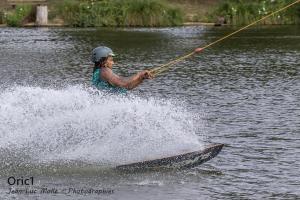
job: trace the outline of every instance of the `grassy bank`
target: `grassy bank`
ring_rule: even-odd
[[[184,14],[184,21],[187,22],[198,22],[211,23],[215,22],[216,18],[214,14],[215,9],[216,9],[220,2],[224,1],[222,0],[166,0],[171,4],[181,8],[183,10]]]
[[[5,23],[6,13],[4,9],[0,8],[0,24],[4,24]]]
[[[140,26],[144,27],[165,26],[174,26],[181,25],[185,22],[204,22],[213,23],[225,18],[227,23],[233,25],[241,25],[248,24],[296,0],[255,0],[251,1],[245,0],[48,0],[49,16],[49,24],[63,24],[74,27],[90,27],[113,26]],[[19,5],[14,10],[6,8],[0,8],[0,23],[5,23],[9,26],[22,26],[27,22],[35,22],[35,9],[27,5]],[[264,21],[263,24],[300,24],[300,3]]]
[[[35,9],[30,5],[19,5],[17,6],[16,6],[15,10],[7,11],[4,10],[0,11],[0,21],[3,23],[7,23],[8,26],[17,27],[22,26],[22,24],[28,22],[28,21],[32,21],[35,17]]]
[[[262,1],[258,0],[249,1],[245,0],[226,0],[219,4],[218,9],[217,7],[213,14],[215,16],[224,16],[229,24],[235,25],[239,25],[248,24],[269,14],[274,11],[284,7],[285,6],[290,3],[295,2],[295,0],[266,0]],[[290,8],[269,18],[262,22],[262,24],[300,24],[300,5],[298,4]]]
[[[59,15],[65,22],[67,24],[74,27],[88,27],[111,26],[141,26],[145,27],[162,26],[172,26],[181,25],[183,22],[183,14],[180,9],[173,6],[164,1],[158,0],[113,0],[91,1],[79,1],[65,0],[56,4],[57,15]]]

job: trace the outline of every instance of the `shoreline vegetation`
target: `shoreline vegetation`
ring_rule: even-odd
[[[48,16],[49,22],[48,26],[90,27],[159,27],[189,25],[221,25],[225,24],[232,25],[243,25],[248,24],[266,15],[295,1],[296,0],[255,0],[251,1],[243,0],[152,0],[48,0],[49,15]],[[14,9],[6,7],[0,7],[0,26],[22,27],[25,26],[35,26],[35,20],[36,10],[34,6],[26,4],[16,6]],[[300,24],[300,4],[297,4],[287,10],[273,16],[259,23],[265,25],[281,25]]]
[[[124,26],[140,26],[144,27],[163,26],[177,26],[183,24],[183,14],[180,9],[160,0],[121,0],[99,1],[86,1],[79,4],[74,1],[64,0],[58,7],[58,12],[66,23],[73,27],[90,27],[115,26],[119,27]]]

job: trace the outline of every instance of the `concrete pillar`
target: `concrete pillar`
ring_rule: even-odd
[[[44,26],[48,24],[48,9],[46,5],[38,5],[36,11],[36,25],[39,26]]]

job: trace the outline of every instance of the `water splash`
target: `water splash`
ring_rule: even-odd
[[[25,87],[17,86],[0,92],[0,150],[6,163],[17,161],[42,164],[56,162],[78,161],[93,164],[114,165],[161,157],[198,149],[202,146],[196,133],[202,125],[197,116],[176,103],[169,100],[156,99],[152,98],[148,99],[134,96],[123,96],[107,95],[82,86],[72,86],[62,89],[48,89],[37,87]]]

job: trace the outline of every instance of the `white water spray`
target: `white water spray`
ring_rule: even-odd
[[[196,133],[201,127],[198,117],[172,101],[164,101],[157,99],[145,99],[138,97],[110,96],[84,88],[80,86],[73,86],[63,89],[47,89],[36,87],[24,87],[18,86],[0,92],[0,150],[7,152],[21,152],[30,162],[47,163],[58,161],[77,161],[90,163],[114,165],[169,156],[188,151],[197,150],[202,146]],[[17,155],[14,159],[18,159]]]

